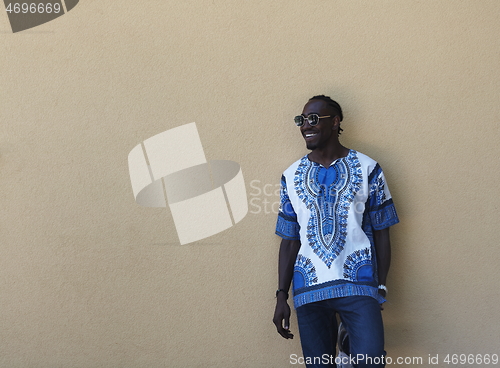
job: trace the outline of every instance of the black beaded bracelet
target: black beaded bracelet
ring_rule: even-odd
[[[284,292],[286,295],[286,299],[288,299],[289,295],[287,291],[283,289],[278,289],[276,292],[276,297],[278,296],[279,292]]]

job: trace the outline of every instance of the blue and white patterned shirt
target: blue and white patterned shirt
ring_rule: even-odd
[[[293,283],[294,304],[296,308],[307,303],[334,298],[357,295],[364,295],[373,297],[381,303],[385,301],[378,293],[378,282],[376,256],[372,230],[381,230],[399,222],[397,214],[381,168],[378,163],[362,153],[350,150],[347,156],[336,160],[327,168],[317,163],[310,161],[307,155],[294,163],[283,173],[281,184],[280,208],[276,228],[276,234],[285,239],[301,240],[301,246],[294,266]]]

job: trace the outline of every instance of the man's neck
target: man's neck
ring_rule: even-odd
[[[312,151],[308,156],[309,160],[315,162],[324,166],[328,168],[331,164],[331,163],[340,158],[346,157],[349,153],[349,149],[343,146],[339,143],[338,145],[332,145],[322,149],[318,148]]]

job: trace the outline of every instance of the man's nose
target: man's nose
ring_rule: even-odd
[[[301,126],[301,130],[304,130],[311,127],[310,123],[309,125],[309,120],[306,118],[305,117],[303,125]]]

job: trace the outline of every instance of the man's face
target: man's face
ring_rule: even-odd
[[[305,139],[307,148],[313,150],[331,145],[337,137],[338,117],[334,117],[335,113],[331,108],[329,108],[326,102],[321,100],[310,100],[304,107],[302,115],[306,117],[310,114],[317,114],[320,116],[332,116],[327,118],[321,118],[316,126],[310,126],[306,118],[304,124],[304,125],[300,127],[301,133]]]

